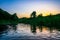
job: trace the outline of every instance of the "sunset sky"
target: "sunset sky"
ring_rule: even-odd
[[[60,13],[60,0],[0,0],[0,8],[1,8],[6,11],[10,13],[10,14],[17,13],[18,17],[29,17],[30,14],[34,11],[38,12],[37,13],[37,15],[41,13],[43,14],[43,16],[49,15],[51,12],[53,14]]]

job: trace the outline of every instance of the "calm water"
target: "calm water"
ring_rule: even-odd
[[[49,27],[49,28],[45,26],[39,26],[26,24],[20,24],[16,25],[7,25],[8,27],[9,28],[1,33],[0,34],[0,40],[60,40],[60,30],[59,32],[60,29],[55,28],[53,27]]]

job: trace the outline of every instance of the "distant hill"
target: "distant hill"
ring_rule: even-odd
[[[12,15],[6,11],[5,11],[0,8],[0,24],[4,24],[9,23],[7,24],[17,22],[18,18],[15,12],[13,15]]]
[[[0,19],[7,20],[12,20],[10,19],[14,20],[18,18],[16,14],[16,13],[12,15],[6,11],[5,11],[1,9],[0,10]]]
[[[0,10],[0,19],[6,19],[4,20],[9,19],[10,19],[11,16],[8,12],[1,9]]]

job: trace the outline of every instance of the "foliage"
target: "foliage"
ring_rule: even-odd
[[[54,15],[42,16],[42,14],[41,14],[37,16],[36,17],[36,12],[34,10],[30,16],[30,18],[25,18],[27,17],[21,18],[19,19],[16,14],[15,12],[13,15],[12,15],[6,11],[5,11],[1,9],[0,10],[0,24],[10,24],[14,23],[12,24],[18,23],[22,23],[34,25],[39,25],[52,26],[60,26],[60,14]]]
[[[42,16],[42,14],[40,15],[36,16],[38,17],[32,18],[23,18],[25,19],[21,18],[19,22],[22,23],[24,23],[34,25],[38,25],[51,26],[60,26],[60,14],[54,15]],[[22,20],[22,21],[21,22],[21,20]]]
[[[17,18],[16,13],[12,15],[6,11],[5,11],[1,9],[0,10],[0,24],[6,24],[17,23],[18,21],[18,16]]]

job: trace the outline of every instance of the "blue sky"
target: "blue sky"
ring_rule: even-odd
[[[33,11],[38,11],[40,14],[42,12],[43,13],[48,11],[52,13],[54,13],[55,10],[56,13],[60,13],[60,0],[0,0],[0,8],[2,8],[2,9],[7,11],[11,14],[16,13],[19,15],[20,14],[26,14],[24,13],[29,14]]]

